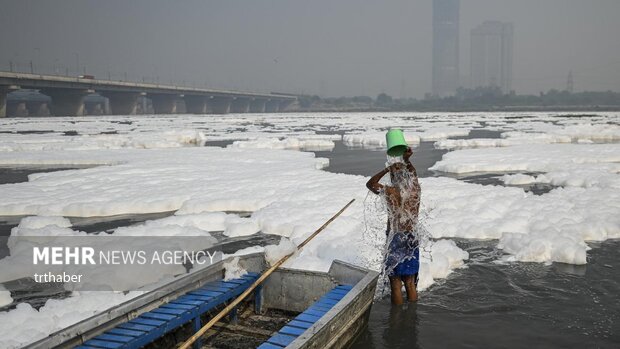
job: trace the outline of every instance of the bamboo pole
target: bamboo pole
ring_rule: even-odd
[[[300,250],[310,241],[322,231],[354,202],[356,200],[354,198],[338,212],[327,221],[318,229],[300,244],[295,251],[283,257],[273,265],[266,271],[247,289],[226,307],[215,316],[198,331],[192,336],[178,347],[180,349],[189,349],[190,346],[201,337],[214,325],[225,316],[256,288],[259,285],[275,270],[285,262],[290,257],[296,252]]]

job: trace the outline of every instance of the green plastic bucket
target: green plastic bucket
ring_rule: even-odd
[[[402,156],[406,150],[408,146],[404,137],[403,131],[399,129],[391,129],[386,133],[387,153],[390,156],[395,157]]]

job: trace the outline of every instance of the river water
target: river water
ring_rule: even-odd
[[[497,242],[454,239],[459,247],[467,251],[470,256],[465,268],[458,269],[446,279],[438,282],[429,289],[420,293],[419,302],[401,306],[392,306],[387,296],[373,304],[368,327],[355,343],[352,348],[370,349],[389,348],[568,348],[574,347],[593,348],[620,348],[620,262],[617,256],[620,246],[620,240],[609,240],[603,243],[590,244],[593,249],[588,252],[588,265],[580,266],[562,264],[518,263],[500,264],[496,262],[503,252],[495,248]],[[386,160],[384,151],[352,150],[338,144],[332,153],[317,153],[317,156],[330,157],[329,171],[370,176],[382,169]],[[422,142],[414,151],[414,163],[421,177],[441,175],[428,170],[445,152],[434,148],[431,142]],[[502,185],[495,173],[458,178],[470,182],[488,185]],[[534,194],[543,195],[553,187],[523,187]]]
[[[458,270],[426,291],[421,293],[418,303],[401,306],[392,306],[387,298],[373,304],[368,327],[355,344],[354,348],[572,348],[620,348],[620,280],[617,253],[620,248],[620,240],[604,242],[588,253],[588,265],[576,266],[557,263],[547,265],[536,263],[524,263],[498,264],[493,262],[493,256],[502,253],[493,249],[494,242],[472,241],[457,241],[458,245],[471,253],[466,268]]]
[[[464,268],[458,269],[446,279],[438,282],[421,294],[419,302],[401,306],[392,306],[387,297],[374,303],[370,316],[368,327],[354,344],[352,348],[481,348],[561,348],[574,347],[597,348],[620,348],[620,262],[617,257],[620,241],[610,240],[599,244],[588,252],[588,264],[584,266],[559,264],[519,263],[501,264],[496,262],[503,253],[495,248],[496,241],[454,240],[471,255]],[[317,157],[330,158],[330,165],[325,171],[370,176],[384,168],[386,157],[383,151],[347,147],[338,141],[332,152],[316,152]],[[75,229],[90,232],[109,230],[167,216],[174,212],[164,212],[145,215],[127,215],[111,217],[71,218]],[[414,163],[421,177],[446,175],[427,170],[447,151],[434,149],[432,142],[422,142],[414,151]],[[229,252],[255,244],[265,245],[277,242],[278,237],[261,234],[242,238],[229,239],[215,233],[221,248]],[[5,169],[0,170],[0,183],[11,183],[25,181],[29,173],[64,169],[21,168]],[[487,185],[503,185],[498,179],[500,174],[479,174],[456,179]],[[37,290],[38,294],[25,295],[24,300],[41,306],[46,298],[66,296],[51,290]],[[19,223],[19,217],[0,217],[0,238],[8,236],[11,228]],[[478,131],[467,138],[497,138],[499,133]],[[543,195],[553,187],[522,187],[538,195]],[[0,254],[5,253],[4,244],[0,244]],[[226,146],[227,142],[209,146]]]

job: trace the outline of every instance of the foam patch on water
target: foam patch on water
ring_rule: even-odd
[[[210,230],[227,231],[232,237],[259,231],[289,237],[298,243],[326,220],[344,204],[346,200],[334,200],[333,193],[363,200],[365,178],[315,171],[313,154],[264,150],[257,152],[250,150],[206,148],[185,148],[181,149],[99,151],[86,154],[69,154],[77,161],[81,161],[81,156],[106,161],[113,158],[123,164],[75,171],[52,173],[28,183],[0,186],[0,191],[7,200],[0,204],[1,214],[105,215],[138,212],[171,211],[181,208],[176,216],[138,228],[120,229],[116,233],[155,234],[159,232],[186,233],[189,220],[197,235]],[[618,235],[616,214],[618,210],[617,170],[613,172],[619,145],[571,145],[534,145],[497,149],[464,150],[448,153],[436,168],[453,169],[457,172],[496,170],[548,172],[537,180],[584,185],[580,188],[569,187],[537,197],[524,193],[521,189],[475,185],[446,178],[426,178],[421,180],[423,202],[430,212],[429,229],[434,238],[452,237],[498,239],[505,233],[520,233],[568,231],[584,240],[604,240]],[[343,241],[351,241],[365,254],[359,233],[351,236],[350,232],[363,230],[360,220],[363,211],[357,202],[334,226],[323,233],[314,249],[311,243],[300,256],[297,265],[312,269],[326,270],[331,260],[340,256],[353,263],[364,260],[354,248],[342,253]],[[0,161],[35,161],[70,157],[65,152],[57,152],[45,158],[38,153],[0,154]],[[220,213],[202,216],[210,210],[256,210],[250,219],[243,220]],[[561,179],[561,173],[579,169],[583,172],[568,178]],[[269,180],[256,187],[256,177],[269,173]],[[592,174],[588,168],[610,165],[606,172],[596,167]],[[574,179],[590,177],[587,182]],[[162,228],[168,225],[179,227],[174,229]],[[29,197],[38,197],[35,204]],[[555,224],[566,220],[569,224]],[[190,161],[200,157],[200,162]]]
[[[472,128],[458,127],[452,127],[448,126],[440,127],[424,125],[422,128],[428,128],[422,132],[418,129],[403,129],[404,136],[406,141],[409,145],[416,145],[423,141],[429,141],[442,140],[451,137],[467,136],[470,132]],[[343,143],[348,146],[352,147],[375,148],[386,148],[386,131],[364,131],[366,132],[346,133],[343,137]]]
[[[2,307],[11,304],[13,301],[13,297],[12,299],[11,295],[10,291],[6,290],[6,288],[2,285],[0,285],[0,307]]]
[[[54,332],[64,328],[113,306],[131,299],[141,294],[140,292],[131,292],[126,294],[114,292],[83,292],[72,297],[60,300],[49,299],[45,305],[38,310],[26,303],[20,303],[17,308],[8,312],[0,312],[0,342],[3,348],[19,348],[26,344],[43,338]]]
[[[301,140],[296,138],[287,138],[283,139],[273,138],[261,138],[257,140],[239,141],[235,141],[227,147],[236,148],[269,149],[284,149],[295,150],[318,151],[331,151],[335,146],[334,142],[330,140],[312,139]]]
[[[455,127],[434,127],[425,131],[418,133],[418,135],[421,141],[431,141],[445,139],[452,137],[463,137],[469,135],[471,128]]]
[[[208,213],[199,214],[177,215],[159,219],[146,221],[144,224],[125,227],[121,227],[115,230],[114,234],[119,234],[132,236],[151,235],[147,232],[154,228],[168,227],[189,228],[196,228],[206,232],[213,231],[223,231],[226,227],[225,223],[228,217],[227,213],[221,212],[206,212]],[[170,235],[176,235],[172,231]]]
[[[547,172],[536,176],[518,174],[503,176],[505,184],[548,183],[561,187],[541,196],[527,194],[516,188],[482,186],[470,192],[473,187],[454,188],[451,200],[441,195],[432,198],[439,215],[446,214],[455,218],[451,224],[439,219],[430,222],[432,232],[443,231],[444,236],[452,236],[500,239],[498,246],[511,255],[506,260],[536,262],[560,262],[574,264],[586,264],[587,241],[600,241],[620,237],[620,221],[617,217],[620,210],[620,144],[579,145],[568,144],[564,145],[537,145],[517,146],[505,149],[479,149],[461,150],[446,154],[442,160],[435,165],[434,169],[454,173],[515,171]],[[464,198],[470,196],[466,205]],[[451,185],[444,182],[446,189]]]
[[[161,132],[150,132],[146,133],[136,132],[131,132],[124,134],[110,134],[67,136],[54,134],[45,134],[32,137],[32,135],[10,134],[4,134],[0,142],[0,152],[5,151],[46,151],[69,150],[115,149],[128,148],[139,148],[143,149],[154,148],[158,148],[179,147],[191,145],[203,145],[206,139],[204,134],[200,131],[188,129],[190,130],[173,130]]]
[[[529,234],[515,233],[504,233],[500,239],[498,247],[512,254],[504,259],[508,261],[539,262],[549,263],[551,261],[571,264],[582,265],[587,263],[586,252],[589,249],[585,242],[578,236],[569,233],[557,232],[537,231]]]
[[[102,251],[122,251],[126,249],[126,242],[131,240],[131,250],[143,252],[145,256],[152,256],[156,252],[161,255],[163,248],[176,251],[201,251],[213,246],[218,242],[206,229],[211,229],[214,225],[210,221],[214,219],[214,214],[208,213],[204,217],[188,216],[174,216],[146,222],[142,224],[117,228],[110,235],[106,234],[98,236],[53,224],[49,217],[41,217],[40,222],[51,223],[34,229],[35,216],[24,218],[18,226],[12,229],[7,245],[10,251],[10,255],[0,260],[0,283],[32,276],[36,273],[50,272],[58,274],[88,275],[88,280],[79,284],[80,289],[115,290],[133,290],[171,279],[186,272],[185,267],[177,263],[158,263],[156,274],[151,265],[142,263],[132,263],[125,266],[121,274],[113,263],[93,266],[86,264],[64,264],[39,266],[32,263],[32,247],[59,246],[74,248],[86,246]],[[164,240],[150,239],[112,239],[118,237],[133,237],[198,237],[194,239],[168,239]],[[167,242],[165,248],[159,244],[163,241]],[[65,284],[69,291],[73,290],[70,285]],[[215,216],[215,225],[219,223]],[[66,239],[66,237],[75,237],[75,239]]]
[[[516,174],[512,175],[504,175],[499,179],[507,185],[525,185],[530,184],[538,182],[537,181],[536,177],[528,175],[520,174]]]
[[[454,269],[464,266],[464,261],[469,259],[469,254],[465,251],[459,248],[454,241],[443,239],[432,243],[427,249],[430,248],[430,252],[423,251],[421,254],[421,263],[418,284],[418,290],[424,290],[431,286],[436,280],[445,278],[452,273]]]
[[[447,139],[443,139],[435,143],[435,147],[439,149],[460,149],[475,148],[508,147],[529,144],[577,143],[582,144],[590,144],[596,142],[615,142],[620,141],[620,126],[615,124],[597,124],[585,123],[574,125],[562,125],[546,124],[540,125],[539,123],[529,124],[520,123],[512,126],[512,127],[520,131],[509,131],[502,133],[501,139],[461,139],[457,140]],[[530,132],[521,131],[522,130],[529,130]]]
[[[278,245],[272,245],[266,246],[264,250],[265,252],[265,257],[267,261],[270,265],[274,265],[277,262],[282,258],[296,251],[297,248],[295,244],[288,239],[283,237],[280,241]]]
[[[241,256],[256,253],[260,253],[265,251],[265,246],[249,246],[249,247],[235,251],[233,254],[223,254],[223,259],[227,258],[231,256]]]
[[[507,149],[470,149],[454,151],[443,155],[443,159],[430,168],[432,170],[458,174],[474,172],[508,172],[512,171],[545,172],[567,168],[573,165],[580,165],[587,168],[589,164],[604,163],[620,163],[620,144],[592,144],[588,145],[566,144],[538,144],[536,145],[524,145],[511,147]]]
[[[386,131],[381,131],[379,132],[368,132],[353,134],[345,134],[343,137],[343,144],[353,147],[380,148],[386,148]],[[420,137],[412,132],[407,132],[405,129],[404,134],[406,142],[411,145],[418,144],[420,143]]]
[[[257,221],[251,218],[243,218],[232,215],[225,221],[226,227],[223,234],[230,237],[238,237],[251,235],[256,233],[260,231],[260,227]]]
[[[30,216],[30,217],[21,218],[18,228],[23,231],[25,229],[40,229],[49,226],[54,226],[64,228],[69,228],[72,226],[71,222],[67,218],[59,216]]]
[[[127,213],[142,213],[175,211],[193,199],[192,207],[184,209],[183,213],[211,210],[216,211],[253,209],[267,202],[273,201],[276,193],[283,193],[294,184],[297,176],[307,181],[317,168],[324,166],[325,161],[318,159],[311,153],[201,147],[193,148],[147,150],[126,149],[79,152],[75,151],[0,153],[0,164],[23,163],[35,164],[48,163],[99,163],[109,165],[77,171],[60,171],[46,174],[29,182],[0,186],[0,194],[4,199],[0,206],[0,215],[20,215],[103,216]],[[253,195],[257,190],[256,180],[262,173],[280,177],[263,185],[264,194]],[[283,184],[283,190],[274,190]],[[236,207],[236,203],[245,203]]]

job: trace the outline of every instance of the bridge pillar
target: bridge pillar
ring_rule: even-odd
[[[31,116],[49,116],[50,112],[49,107],[47,102],[29,102],[31,103],[27,103],[28,114]]]
[[[50,89],[48,90],[41,90],[42,93],[52,98],[52,113],[56,116],[83,116],[85,111],[84,98],[89,94],[95,92],[91,90],[59,89]]]
[[[267,100],[263,99],[253,99],[255,100],[251,101],[249,111],[252,113],[264,113]]]
[[[30,116],[30,114],[25,101],[16,101],[11,103],[7,103],[7,110],[6,114],[11,116],[18,117],[25,117]]]
[[[265,108],[265,112],[268,113],[273,113],[278,112],[279,108],[279,101],[275,100],[270,100],[266,102]]]
[[[209,98],[205,96],[191,95],[185,95],[184,98],[185,103],[187,112],[191,114],[207,114],[207,98]]]
[[[249,112],[250,104],[250,99],[241,97],[235,97],[231,103],[230,110],[231,113],[245,113]]]
[[[286,111],[286,109],[294,102],[291,100],[284,100],[279,102],[278,111],[278,112],[282,112]]]
[[[149,96],[151,97],[153,109],[155,114],[175,114],[177,111],[177,100],[178,96],[174,94],[153,94]]]
[[[113,91],[109,92],[103,92],[102,95],[107,98],[108,98],[109,102],[110,111],[112,115],[134,115],[137,113],[138,99],[141,94],[136,92],[120,92]]]
[[[0,86],[0,117],[5,117],[7,116],[6,107],[7,95],[9,90],[8,87],[4,86]]]
[[[102,102],[85,102],[85,115],[96,115],[94,116],[100,115],[104,115],[104,110],[105,108]]]
[[[153,113],[148,108],[153,106],[149,103],[153,103],[150,99],[146,97],[146,93],[140,93],[139,97],[137,97],[136,106],[136,114],[146,114]]]
[[[210,103],[212,111],[215,114],[226,114],[230,112],[232,97],[225,97],[215,96],[211,99]]]

